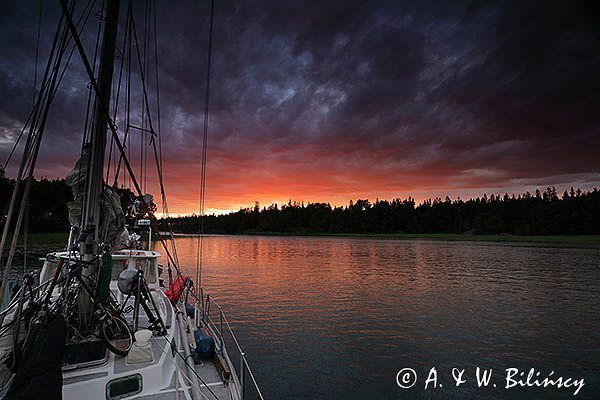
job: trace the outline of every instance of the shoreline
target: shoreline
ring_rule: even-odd
[[[480,242],[515,243],[524,243],[566,245],[590,248],[600,248],[600,235],[529,235],[525,236],[504,234],[490,235],[479,235],[436,233],[296,233],[274,232],[249,232],[238,234],[205,234],[209,236],[213,235],[224,236],[246,236],[285,237],[309,237],[375,239],[404,240],[426,240]],[[66,242],[68,235],[62,232],[52,233],[35,233],[28,235],[28,242],[33,245],[40,244],[61,244]],[[197,233],[175,233],[175,237],[196,237]]]
[[[404,240],[428,240],[451,241],[486,242],[511,243],[527,243],[550,244],[575,245],[594,248],[600,248],[600,235],[511,235],[507,234],[485,235],[452,234],[446,233],[296,233],[274,232],[249,232],[237,234],[226,234],[222,233],[214,234],[205,234],[208,236],[214,235],[223,236],[263,236],[272,237],[276,236],[285,237],[315,237],[350,238]],[[174,233],[175,236],[184,237],[195,237],[199,234],[193,233]]]

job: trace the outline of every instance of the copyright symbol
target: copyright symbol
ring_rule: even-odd
[[[417,381],[417,375],[414,369],[408,368],[404,368],[398,372],[396,378],[397,383],[400,388],[404,389],[408,389],[415,385]]]

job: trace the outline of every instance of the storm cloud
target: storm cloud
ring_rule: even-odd
[[[346,203],[348,199],[478,195],[484,192],[518,192],[546,186],[590,188],[600,183],[600,30],[600,17],[594,2],[401,2],[328,1],[324,2],[216,1],[208,158],[207,207],[212,210],[231,209],[244,205],[295,200]],[[187,213],[196,210],[199,178],[210,2],[156,2],[165,182],[174,213]],[[3,3],[0,25],[0,163],[4,161],[32,105],[39,1]],[[74,55],[53,107],[40,161],[39,176],[64,176],[79,154],[88,89],[80,59]],[[58,3],[44,2],[38,71],[42,68],[60,11]],[[92,55],[97,24],[92,22],[82,37]],[[144,9],[136,2],[136,20],[143,21]],[[155,190],[155,180],[150,179],[148,189]],[[7,171],[14,173],[14,160]]]

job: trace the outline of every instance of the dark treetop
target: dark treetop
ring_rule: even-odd
[[[554,188],[548,188],[545,192],[526,193],[522,195],[487,195],[466,201],[436,198],[417,205],[413,199],[376,200],[373,204],[367,200],[357,200],[344,207],[333,207],[327,203],[289,203],[280,207],[276,203],[261,210],[257,202],[254,208],[246,208],[230,214],[205,217],[205,233],[258,233],[262,232],[301,233],[450,233],[540,235],[559,234],[600,234],[600,193],[597,189],[587,192],[572,189],[559,196]],[[198,233],[199,216],[173,218],[171,222],[175,232]]]

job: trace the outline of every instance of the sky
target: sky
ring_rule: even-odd
[[[207,149],[206,211],[216,214],[249,206],[294,201],[347,204],[349,200],[436,197],[466,198],[492,193],[519,193],[555,185],[560,191],[572,186],[589,189],[600,185],[600,12],[594,2],[521,1],[517,2],[401,1],[215,1],[210,113]],[[210,1],[156,2],[160,113],[164,179],[171,214],[198,213]],[[60,11],[58,2],[43,1],[42,24],[38,24],[40,1],[2,2],[0,9],[0,160],[3,164],[32,107],[38,25],[40,33],[37,69],[39,83]],[[37,176],[63,177],[73,166],[80,152],[89,82],[78,55],[74,55],[53,105],[38,162]],[[149,153],[146,191],[158,194],[150,146],[140,144],[141,134],[133,133],[130,146],[135,171],[140,171],[140,146]],[[148,80],[154,125],[157,120],[154,60],[150,56]],[[98,20],[93,17],[81,36],[91,58]],[[142,42],[145,14],[141,2],[135,2],[136,28]],[[15,176],[15,159],[7,166],[8,176]],[[74,16],[88,4],[80,0]],[[116,123],[124,122],[120,111]],[[115,71],[124,62],[116,60]],[[133,69],[134,82],[140,72]]]

